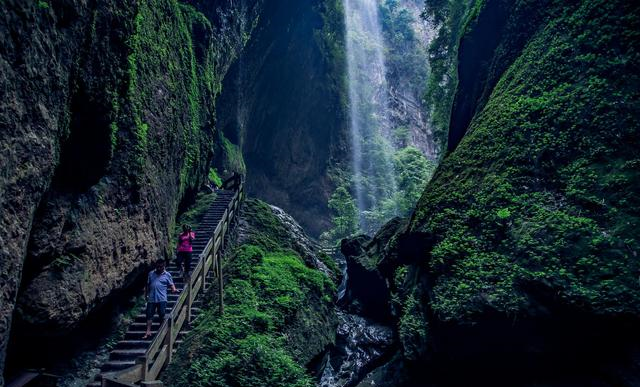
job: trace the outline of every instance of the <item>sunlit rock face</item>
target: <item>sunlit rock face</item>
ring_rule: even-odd
[[[437,160],[442,150],[444,138],[437,138],[432,127],[431,117],[432,107],[427,104],[424,95],[429,87],[439,87],[439,84],[429,84],[429,79],[431,64],[428,50],[437,33],[443,26],[431,18],[424,18],[425,2],[421,0],[381,0],[380,14],[382,33],[387,54],[386,61],[389,119],[392,127],[395,131],[393,139],[396,148],[411,146],[417,147],[429,160]]]
[[[402,166],[398,159],[398,154],[407,147],[414,147],[430,162],[437,161],[442,140],[435,138],[431,125],[430,113],[432,109],[427,106],[423,96],[427,91],[429,75],[429,56],[427,50],[438,28],[432,19],[420,17],[424,5],[421,1],[373,0],[362,1],[346,0],[344,6],[348,100],[351,147],[352,174],[350,188],[358,209],[358,227],[366,233],[371,234],[386,221],[399,214],[406,215],[407,209],[400,205],[399,195],[406,195],[401,189],[398,176],[402,174]]]

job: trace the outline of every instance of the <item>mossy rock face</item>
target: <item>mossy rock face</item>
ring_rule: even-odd
[[[12,326],[30,333],[59,335],[73,330],[123,289],[130,287],[149,262],[170,255],[169,243],[178,207],[184,196],[196,191],[206,179],[215,138],[213,105],[224,73],[242,46],[238,35],[248,35],[258,10],[259,0],[220,3],[167,0],[114,1],[37,1],[3,0],[1,4],[0,43],[3,48],[0,58],[2,100],[13,101],[0,110],[0,121],[3,127],[0,147],[12,150],[0,156],[2,166],[0,228],[8,239],[0,257],[0,375],[13,315],[18,321]]]
[[[225,314],[220,316],[215,305],[203,311],[203,316],[178,352],[163,378],[169,386],[312,386],[313,382],[305,367],[334,341],[337,323],[333,303],[335,286],[330,278],[318,270],[307,266],[303,258],[294,250],[285,225],[280,222],[266,203],[249,199],[242,210],[238,229],[239,239],[233,242],[224,260],[225,290]],[[215,289],[209,297],[216,297]]]
[[[225,78],[221,97],[218,101],[219,125],[227,140],[221,150],[228,157],[215,157],[219,169],[237,169],[241,164],[236,151],[239,145],[246,164],[248,193],[284,209],[298,220],[312,236],[317,237],[331,226],[327,201],[335,188],[329,167],[338,161],[348,162],[347,110],[343,94],[344,55],[342,2],[338,0],[298,0],[289,2],[266,1],[256,30],[261,32],[251,36],[241,58],[230,68],[229,75]]]
[[[507,11],[496,43],[473,70],[469,45],[460,46],[461,69],[473,71],[460,79],[459,93],[476,91],[471,108],[472,115],[463,138],[443,160],[421,198],[405,232],[395,237],[396,261],[391,296],[403,356],[418,373],[425,362],[443,370],[440,376],[465,385],[464,373],[477,376],[477,381],[524,380],[549,380],[552,386],[563,377],[578,383],[609,378],[614,368],[634,385],[639,379],[605,354],[624,353],[640,342],[633,329],[640,315],[639,259],[640,243],[637,230],[640,225],[640,161],[637,150],[640,143],[640,71],[630,63],[640,63],[640,6],[622,1],[497,1]],[[463,39],[472,42],[482,38],[481,24],[491,19],[496,1],[479,2],[475,19],[468,22]],[[552,368],[559,361],[568,366],[543,375],[537,371]],[[576,367],[589,368],[582,376]]]
[[[629,2],[597,2],[549,3],[546,17],[511,65],[500,78],[483,108],[475,116],[458,148],[444,160],[424,194],[411,221],[410,231],[431,234],[436,240],[424,260],[433,279],[431,305],[434,314],[444,320],[471,320],[488,309],[516,316],[537,315],[540,292],[550,295],[553,303],[599,315],[611,316],[620,315],[637,316],[640,311],[640,291],[637,280],[640,264],[637,255],[640,247],[636,230],[640,224],[640,174],[638,157],[640,110],[638,103],[640,76],[637,69],[628,65],[639,61],[640,9]],[[520,0],[513,7],[528,9]],[[536,287],[539,298],[527,290]]]
[[[340,301],[341,306],[353,313],[368,317],[378,321],[388,323],[391,319],[391,294],[393,270],[397,265],[396,261],[397,255],[395,247],[396,237],[406,227],[407,221],[401,218],[395,218],[385,224],[373,237],[361,235],[341,241],[341,252],[346,257],[347,271],[347,282],[344,296]]]

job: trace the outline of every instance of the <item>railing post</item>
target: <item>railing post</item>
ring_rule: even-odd
[[[148,359],[145,354],[145,356],[141,356],[136,359],[136,364],[140,364],[142,366],[141,369],[141,380],[143,381],[147,381],[148,365]]]
[[[224,314],[224,296],[222,268],[222,255],[219,251],[217,255],[218,263],[218,272],[219,298],[219,303],[220,315]]]
[[[201,274],[202,272],[202,289],[203,293],[205,291],[206,283],[206,268],[209,255],[208,253],[206,257],[205,255],[202,259],[203,263],[202,268]]]
[[[174,320],[173,317],[173,313],[170,313],[168,317],[168,324],[167,335],[165,339],[165,344],[167,345],[168,349],[167,359],[166,363],[167,365],[171,362],[172,358],[173,344],[173,324]]]
[[[187,324],[191,324],[191,317],[192,297],[192,286],[191,277],[189,276],[190,277],[186,279],[187,285],[187,298],[187,309],[186,320]]]

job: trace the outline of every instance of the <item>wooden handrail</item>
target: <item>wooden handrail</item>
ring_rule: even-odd
[[[163,321],[157,333],[144,355],[137,359],[136,365],[124,370],[103,374],[102,379],[102,386],[130,386],[134,383],[156,380],[159,374],[165,366],[171,362],[171,355],[175,342],[184,323],[190,319],[191,304],[201,290],[204,290],[206,277],[210,269],[214,269],[219,281],[219,289],[220,311],[224,310],[223,295],[223,287],[221,263],[221,252],[224,246],[224,236],[237,215],[239,206],[244,198],[244,185],[240,182],[221,219],[201,254],[199,254],[197,263],[168,318]]]

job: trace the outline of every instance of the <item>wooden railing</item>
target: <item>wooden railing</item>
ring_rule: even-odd
[[[241,203],[244,199],[244,185],[240,182],[220,221],[217,225],[205,248],[199,256],[198,262],[171,312],[161,325],[145,354],[136,360],[136,365],[120,371],[102,374],[102,387],[125,386],[135,386],[134,383],[144,382],[142,384],[161,386],[162,384],[156,380],[163,368],[171,362],[174,344],[185,321],[191,321],[191,310],[193,302],[201,290],[205,288],[208,273],[212,269],[218,281],[219,295],[219,307],[222,314],[224,310],[224,300],[222,266],[222,254],[225,236],[238,213]]]

